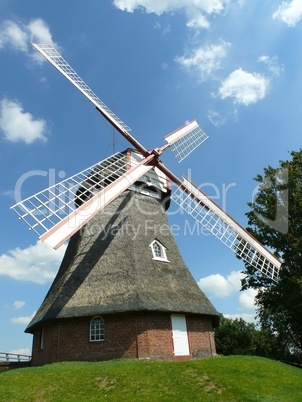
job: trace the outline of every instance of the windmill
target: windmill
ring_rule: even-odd
[[[136,357],[156,356],[167,359],[166,347],[158,351],[158,341],[153,344],[150,340],[154,322],[162,321],[153,312],[163,314],[169,311],[170,325],[165,320],[165,328],[171,327],[174,348],[172,352],[174,356],[199,356],[215,349],[211,335],[213,326],[217,325],[218,313],[200,290],[184,265],[171,233],[163,238],[153,230],[149,236],[141,236],[141,243],[150,242],[145,244],[141,254],[145,271],[132,270],[128,277],[127,294],[118,285],[112,293],[112,275],[122,252],[124,261],[128,258],[128,251],[133,244],[122,242],[131,237],[127,232],[119,240],[117,258],[112,245],[118,237],[112,234],[113,225],[117,234],[125,227],[132,228],[144,219],[142,211],[133,213],[132,204],[139,199],[151,215],[156,213],[163,227],[166,222],[159,211],[169,206],[172,181],[177,187],[170,198],[208,230],[239,257],[273,280],[277,280],[281,262],[186,177],[181,180],[161,162],[160,155],[170,147],[179,162],[185,158],[208,137],[194,120],[165,136],[166,144],[151,151],[146,149],[131,133],[129,127],[118,118],[95,94],[62,57],[53,46],[46,44],[32,44],[35,48],[93,103],[97,109],[130,144],[132,148],[114,155],[16,204],[12,208],[29,227],[38,234],[40,240],[49,244],[56,249],[71,238],[67,250],[56,278],[42,305],[26,331],[34,333],[33,355],[37,364],[70,358],[71,353],[51,352],[54,346],[48,347],[47,357],[38,358],[39,352],[45,350],[46,328],[48,324],[48,334],[55,332],[49,325],[56,319],[73,319],[77,317],[89,317],[90,341],[98,340],[104,343],[104,314],[110,322],[110,314],[136,312],[134,320],[136,328],[140,328],[135,337],[131,331],[129,346],[120,348],[117,354],[104,347],[102,358],[133,356],[129,351],[135,342]],[[91,359],[88,349],[75,352],[77,346],[73,346],[73,357]],[[97,281],[102,281],[101,292],[103,296],[88,295]],[[145,318],[137,321],[137,316],[152,312],[152,329]],[[144,254],[148,246],[152,252],[152,267],[145,261]],[[59,325],[51,342],[52,345],[62,336],[62,329]],[[180,268],[172,273],[168,268],[170,260],[177,258],[174,264]],[[143,277],[149,279],[140,286],[133,284]],[[139,258],[136,254],[127,266],[134,266]],[[208,339],[206,348],[201,347],[206,332]],[[202,325],[195,318],[202,316],[207,318]],[[116,270],[115,275],[125,275],[122,271]],[[100,232],[106,240],[100,243]],[[138,255],[141,245],[135,245]],[[98,266],[98,274],[91,267]],[[70,349],[70,341],[63,346]],[[166,337],[161,343],[169,342]],[[155,269],[154,261],[159,262]],[[149,292],[153,287],[154,295]],[[166,287],[170,280],[170,289]],[[199,340],[194,341],[195,334]],[[123,322],[120,315],[118,321]],[[145,339],[147,332],[149,341]]]

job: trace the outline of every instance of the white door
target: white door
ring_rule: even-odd
[[[188,338],[186,322],[186,318],[185,315],[179,314],[171,314],[172,334],[174,351],[174,355],[177,356],[185,356],[190,355]]]

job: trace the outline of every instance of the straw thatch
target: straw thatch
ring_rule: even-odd
[[[214,326],[218,324],[219,315],[209,300],[200,289],[183,261],[175,241],[169,230],[166,216],[158,200],[128,190],[121,195],[71,238],[59,271],[50,289],[36,315],[27,327],[26,332],[33,332],[35,326],[49,320],[61,318],[100,315],[127,312],[151,311],[200,314],[212,316]],[[162,243],[167,251],[168,262],[154,260],[149,246],[155,238]]]

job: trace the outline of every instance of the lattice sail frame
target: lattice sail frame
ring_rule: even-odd
[[[113,182],[117,175],[119,176],[123,174],[127,171],[128,163],[124,154],[120,153],[116,153],[110,157],[95,164],[68,178],[32,196],[25,199],[11,207],[17,214],[38,236],[41,236],[59,222],[76,210],[77,204],[81,204],[85,201],[84,197],[88,199],[88,194],[78,193],[79,188],[83,187],[87,183],[86,191],[94,194],[102,189],[109,182]],[[108,177],[103,175],[102,171],[108,172]]]
[[[48,188],[18,203],[11,207],[28,226],[32,230],[36,232],[41,240],[46,242],[56,249],[68,239],[95,215],[102,210],[114,199],[133,184],[151,169],[153,165],[147,166],[148,161],[151,157],[143,159],[139,162],[131,158],[131,165],[125,154],[121,153],[116,153],[110,157]]]
[[[187,124],[178,130],[166,136],[165,135],[165,139],[172,148],[171,148],[178,162],[180,162],[183,160],[208,138],[207,134],[201,129],[195,120],[192,122]]]
[[[188,180],[185,177],[182,185],[177,188],[173,193],[171,198],[182,208],[206,229],[210,232],[235,253],[239,257],[274,281],[278,280],[281,262],[238,224]]]
[[[59,70],[62,74],[78,88],[95,106],[101,108],[121,129],[127,131],[131,131],[131,129],[109,109],[90,88],[75,71],[58,52],[52,45],[48,44],[35,44],[31,44]]]

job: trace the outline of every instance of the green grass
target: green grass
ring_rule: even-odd
[[[274,402],[302,402],[302,370],[272,360],[250,356],[231,356],[196,361],[174,362],[140,361],[128,361],[124,360],[92,363],[86,362],[58,363],[41,367],[17,369],[0,373],[0,401],[11,402],[28,401],[32,402],[49,401],[69,402],[104,401],[187,401]]]

